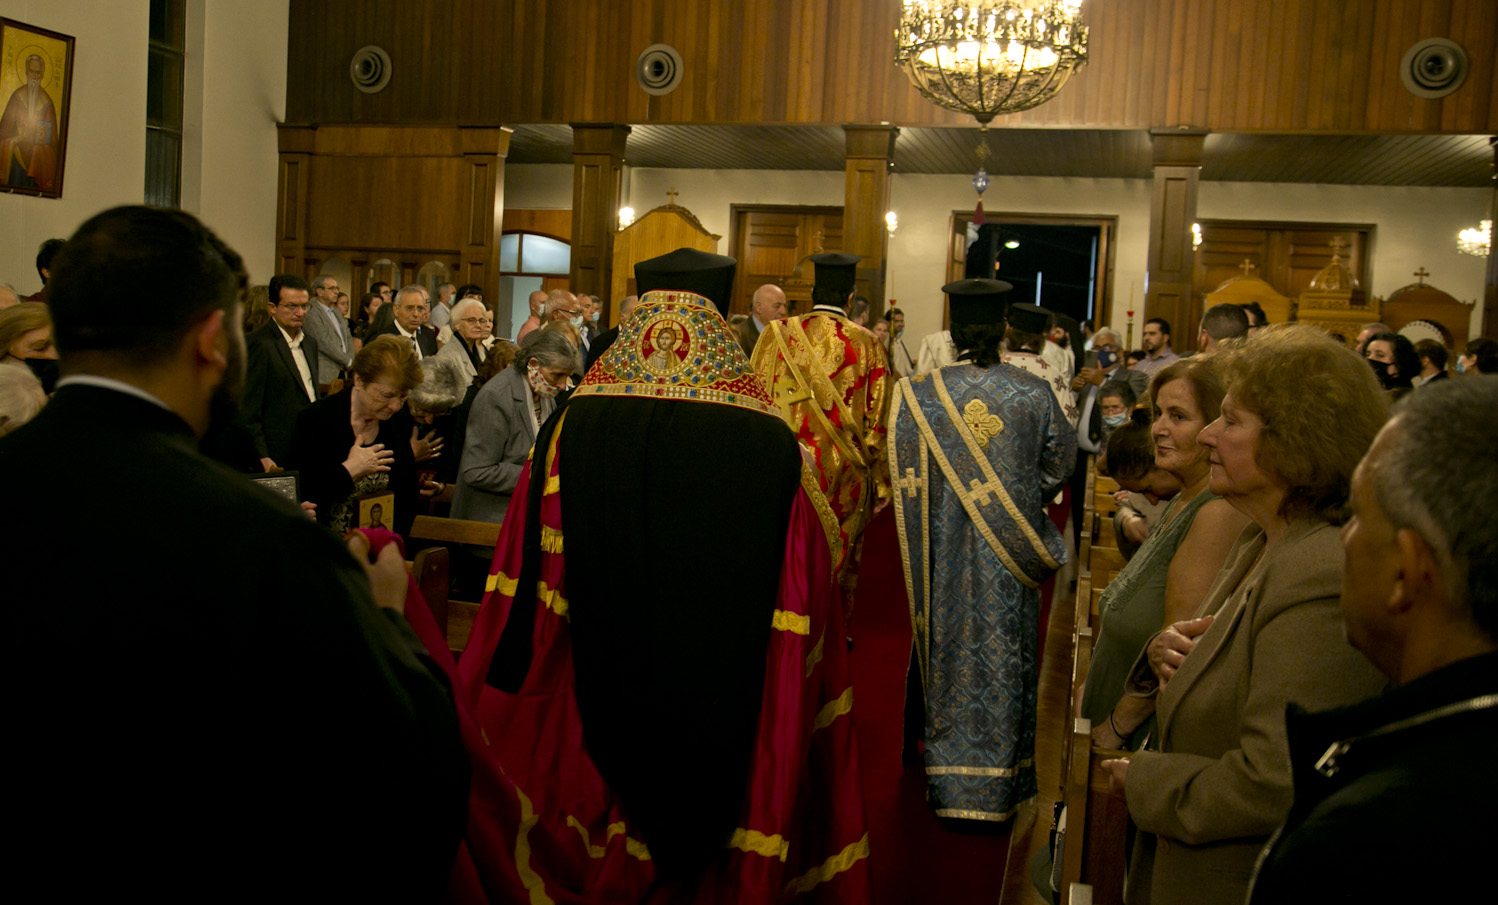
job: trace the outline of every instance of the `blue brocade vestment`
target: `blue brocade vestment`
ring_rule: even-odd
[[[1039,585],[1067,560],[1065,540],[1046,516],[1044,504],[1071,475],[1076,453],[1075,435],[1045,380],[1003,363],[984,368],[962,363],[898,382],[888,434],[892,489],[925,702],[924,756],[931,805],[939,817],[1004,821],[1037,792],[1033,760],[1036,712]]]

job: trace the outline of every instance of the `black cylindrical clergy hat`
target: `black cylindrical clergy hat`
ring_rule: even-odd
[[[1031,304],[1014,304],[1009,307],[1008,320],[1010,326],[1024,333],[1043,334],[1047,332],[1052,315],[1047,309]]]
[[[941,290],[949,296],[951,323],[955,325],[976,325],[999,324],[1005,322],[1006,294],[1014,287],[1005,281],[985,278],[969,278],[944,285]]]
[[[845,303],[847,298],[855,290],[856,265],[862,261],[860,256],[844,253],[822,253],[809,256],[809,260],[815,265],[814,274],[814,291],[837,296],[839,305]]]
[[[735,258],[684,247],[660,256],[642,261],[635,265],[636,291],[641,296],[650,291],[676,291],[696,294],[712,301],[722,315],[727,313],[734,281],[737,263]]]

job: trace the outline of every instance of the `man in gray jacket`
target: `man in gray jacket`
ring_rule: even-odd
[[[351,364],[355,352],[349,324],[336,304],[340,289],[337,279],[323,274],[312,281],[314,302],[303,323],[303,330],[316,341],[318,352],[313,375],[320,386],[326,386]]]

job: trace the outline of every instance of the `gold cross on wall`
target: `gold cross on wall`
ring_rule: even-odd
[[[1249,276],[1256,267],[1249,258],[1245,258],[1239,268],[1243,272],[1245,276]]]

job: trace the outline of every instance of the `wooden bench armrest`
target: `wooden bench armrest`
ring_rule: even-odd
[[[496,545],[501,525],[493,523],[419,515],[414,520],[409,536],[413,540],[427,540],[442,543],[456,543],[492,547]]]

